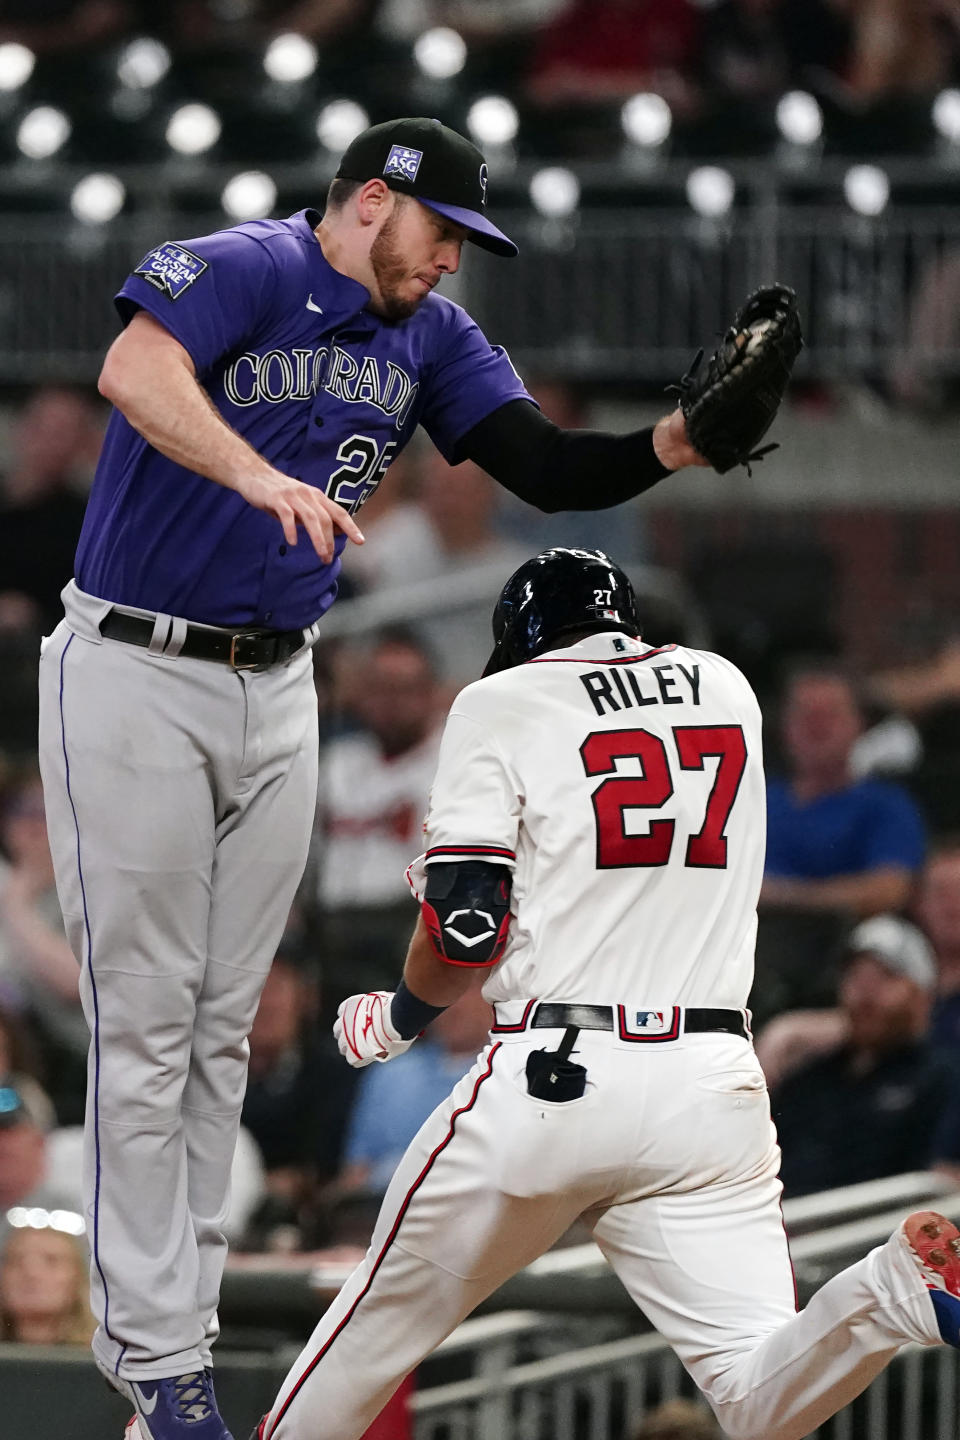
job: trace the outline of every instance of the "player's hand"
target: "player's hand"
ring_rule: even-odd
[[[333,1030],[341,1054],[353,1068],[362,1068],[374,1061],[385,1062],[404,1052],[414,1043],[414,1039],[404,1040],[397,1032],[390,1021],[390,1009],[394,992],[377,991],[352,996],[340,1004]]]
[[[672,471],[691,466],[709,467],[709,462],[691,446],[687,437],[686,422],[682,411],[679,407],[669,415],[662,418],[655,426],[653,432],[653,444],[655,453],[662,464]]]
[[[303,525],[317,554],[324,563],[330,563],[334,557],[335,531],[342,531],[353,543],[364,544],[364,536],[356,523],[344,508],[316,488],[279,472],[270,470],[243,478],[235,487],[245,500],[256,508],[273,515],[280,521],[287,543],[294,547],[297,543],[297,527]]]

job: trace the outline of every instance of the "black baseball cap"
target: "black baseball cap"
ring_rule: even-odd
[[[365,182],[376,177],[397,192],[413,196],[429,208],[463,226],[474,243],[498,256],[513,257],[519,248],[488,219],[485,213],[488,170],[482,153],[464,137],[434,119],[420,117],[392,120],[369,128],[356,137],[342,157],[335,177]]]

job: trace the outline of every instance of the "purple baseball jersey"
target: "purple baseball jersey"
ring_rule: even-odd
[[[277,469],[321,489],[353,513],[373,493],[389,465],[421,423],[444,456],[451,459],[457,441],[482,419],[508,402],[529,396],[502,348],[492,346],[462,308],[435,293],[427,296],[413,317],[391,324],[367,310],[368,290],[329,266],[313,231],[321,216],[307,209],[285,220],[251,222],[193,240],[159,245],[135,268],[115,299],[125,324],[139,308],[151,313],[190,354],[199,380],[228,424]],[[115,409],[108,427],[77,552],[76,579],[82,590],[105,599],[220,626],[259,625],[282,630],[310,625],[334,602],[344,536],[337,538],[335,560],[324,566],[301,528],[296,547],[287,547],[279,521],[247,504],[237,493],[175,463],[156,451]]]

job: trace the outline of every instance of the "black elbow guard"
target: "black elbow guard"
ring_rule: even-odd
[[[506,944],[510,917],[511,871],[505,866],[482,860],[428,864],[422,915],[435,950],[442,959],[456,965],[484,967],[498,961]]]

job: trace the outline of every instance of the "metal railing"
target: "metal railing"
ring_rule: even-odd
[[[507,1371],[416,1393],[411,1400],[414,1411],[416,1440],[625,1440],[649,1409],[677,1396],[694,1397],[697,1391],[674,1355],[656,1335],[641,1335],[521,1365]],[[953,1349],[907,1346],[861,1396],[810,1435],[812,1440],[954,1440],[958,1424],[957,1397],[958,1361]]]
[[[418,1390],[412,1398],[417,1440],[624,1440],[650,1407],[679,1395],[694,1396],[697,1390],[668,1346],[656,1333],[633,1334],[597,1344],[576,1343],[574,1312],[583,1283],[608,1268],[598,1248],[591,1243],[549,1252],[523,1272],[529,1304],[537,1304],[536,1291],[551,1298],[557,1310],[510,1311],[465,1322],[437,1351],[471,1353],[474,1372],[469,1378]],[[785,1202],[784,1215],[800,1290],[807,1292],[885,1239],[910,1209],[932,1207],[960,1220],[960,1192],[950,1180],[936,1174],[917,1172]],[[951,1440],[958,1426],[958,1365],[953,1351],[911,1346],[853,1403],[815,1432],[819,1440]],[[567,1309],[568,1342],[565,1347],[561,1304]]]
[[[709,222],[682,211],[585,213],[568,225],[517,216],[512,225],[522,252],[516,261],[497,270],[484,258],[480,281],[468,270],[469,306],[481,325],[507,347],[522,373],[652,381],[681,374],[698,346],[710,346],[752,287],[776,278],[790,284],[800,296],[806,346],[796,374],[845,381],[887,370],[909,343],[927,371],[954,375],[960,371],[960,316],[942,313],[932,333],[910,336],[916,294],[941,274],[944,263],[960,253],[960,213],[955,209],[906,208],[874,221],[838,209],[777,204],[740,214],[728,222]]]
[[[912,206],[869,220],[837,207],[790,204],[773,194],[720,222],[704,221],[685,208],[585,210],[569,221],[548,221],[523,212],[498,216],[521,245],[521,256],[507,264],[473,251],[450,293],[463,301],[492,339],[506,345],[521,371],[531,376],[665,381],[681,373],[699,345],[709,345],[752,286],[775,277],[792,284],[800,294],[807,345],[798,363],[798,374],[834,380],[861,377],[891,366],[909,339],[914,298],[960,255],[960,208]],[[0,222],[0,382],[94,379],[104,351],[118,329],[110,298],[140,255],[164,239],[201,235],[226,224],[224,215],[186,216],[156,211],[95,229],[65,222],[59,215]],[[957,303],[945,301],[933,326],[910,341],[921,364],[932,375],[960,373],[960,280],[946,283],[946,295],[958,292]]]

